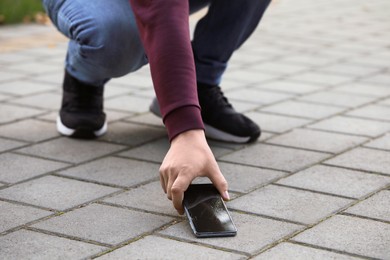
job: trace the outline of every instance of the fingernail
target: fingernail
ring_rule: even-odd
[[[230,197],[228,191],[225,191],[223,194],[225,199],[228,200],[230,200]]]

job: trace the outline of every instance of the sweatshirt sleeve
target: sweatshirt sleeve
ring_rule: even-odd
[[[163,117],[163,121],[167,129],[170,141],[179,134],[185,131],[193,129],[204,129],[197,95],[195,66],[191,46],[189,27],[189,6],[187,0],[130,0],[135,16],[141,39],[148,57],[153,82],[160,108]]]

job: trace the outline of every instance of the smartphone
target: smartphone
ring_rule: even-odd
[[[191,184],[184,194],[183,206],[191,227],[195,236],[200,238],[209,237],[216,237],[235,236],[237,233],[237,229],[227,208],[217,189],[211,184]]]

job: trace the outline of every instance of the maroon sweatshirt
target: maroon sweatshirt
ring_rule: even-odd
[[[191,47],[189,27],[189,7],[188,0],[130,0],[136,19],[137,24],[145,51],[149,61],[153,83],[159,103],[164,123],[167,129],[170,141],[179,134],[185,131],[193,129],[204,129],[197,95],[196,82],[196,75],[193,54]]]

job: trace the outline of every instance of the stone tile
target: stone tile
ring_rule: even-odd
[[[289,146],[293,147],[333,153],[338,153],[347,149],[358,145],[366,141],[368,139],[363,137],[345,135],[341,134],[324,132],[318,131],[314,131],[306,129],[296,129],[291,132],[278,136],[267,141],[267,143],[278,144],[285,146]]]
[[[251,259],[258,260],[264,260],[273,259],[284,260],[288,260],[297,259],[295,260],[304,259],[319,260],[326,259],[330,259],[337,260],[335,259],[343,260],[352,259],[350,260],[357,259],[361,259],[347,255],[344,255],[337,253],[314,248],[300,245],[296,244],[283,242],[259,255]]]
[[[364,146],[374,148],[388,150],[390,151],[390,133],[385,135],[384,136],[370,142],[364,145]]]
[[[371,197],[347,209],[346,212],[349,213],[366,217],[388,221],[390,222],[390,190],[383,190]]]
[[[139,147],[120,153],[119,155],[122,156],[130,158],[138,159],[155,162],[160,163],[162,162],[169,148],[169,141],[165,138],[163,138],[152,142],[150,142]]]
[[[346,76],[340,75],[330,74],[315,72],[307,72],[303,73],[297,74],[296,75],[288,77],[291,80],[304,82],[326,86],[333,86],[349,82],[350,82],[355,78],[352,76]]]
[[[0,138],[0,152],[3,152],[8,150],[13,149],[26,145],[27,143],[16,141],[6,139],[2,138]]]
[[[308,70],[308,66],[297,64],[286,63],[278,61],[275,61],[271,60],[273,61],[263,62],[258,64],[254,64],[251,68],[252,70],[257,71],[268,72],[276,74],[285,75],[297,73],[302,72],[306,70]]]
[[[247,148],[219,158],[224,161],[249,165],[254,166],[263,167],[293,172],[316,163],[323,160],[329,156],[329,154],[294,149],[263,144],[256,144]]]
[[[6,104],[0,104],[0,124],[14,121],[38,115],[44,113],[44,111],[42,110],[35,109],[31,108],[27,108],[19,106]]]
[[[283,79],[281,80],[274,81],[263,83],[257,88],[265,89],[273,91],[277,91],[294,94],[304,94],[316,91],[317,91],[324,88],[322,87],[310,84],[298,82],[293,82],[286,80]]]
[[[111,81],[107,83],[104,89],[104,99],[107,100],[113,97],[115,97],[124,95],[128,95],[135,91],[133,90],[135,89],[128,87],[116,86],[111,84]]]
[[[130,117],[124,121],[129,122],[144,124],[162,127],[164,127],[164,125],[161,118],[160,118],[149,112],[147,113]]]
[[[39,83],[30,81],[26,79],[22,80],[18,80],[7,82],[0,84],[0,92],[8,94],[17,95],[29,95],[34,94],[45,91],[49,91],[57,89],[57,87],[53,87],[52,85]]]
[[[61,175],[68,176],[84,180],[92,181],[100,183],[128,187],[136,185],[158,178],[159,174],[159,164],[156,164],[128,159],[113,157],[109,157],[94,161],[67,169],[58,173]]]
[[[59,210],[64,210],[83,204],[114,192],[118,190],[113,188],[79,181],[51,176],[46,176],[41,178],[37,179],[0,190],[0,197],[16,201],[23,202],[43,207]]]
[[[382,176],[344,169],[340,168],[318,165],[302,171],[280,180],[276,183],[312,190],[314,190],[339,195],[355,198],[359,198],[383,187],[390,183],[390,178]]]
[[[53,84],[51,85],[56,86],[59,88],[62,86],[63,77],[64,77],[63,72],[54,72],[54,73],[35,75],[31,79],[31,81],[39,83]]]
[[[55,137],[59,135],[56,130],[55,124],[37,120],[31,119],[25,119],[27,120],[20,121],[13,123],[5,125],[0,126],[0,136],[16,139],[29,142],[37,142],[41,141]]]
[[[245,102],[251,102],[256,103],[262,105],[273,103],[280,101],[285,100],[291,97],[291,95],[289,94],[280,93],[267,91],[263,91],[259,89],[251,88],[243,88],[239,89],[230,91],[225,94],[229,99],[233,100],[237,100]]]
[[[363,170],[372,172],[376,172],[390,175],[390,152],[371,149],[363,148],[359,148],[352,150],[340,155],[325,162],[327,164],[345,167],[358,170]]]
[[[17,79],[24,78],[22,77],[24,76],[19,73],[8,71],[2,71],[4,70],[0,71],[0,82],[5,82],[15,80],[19,80]]]
[[[106,259],[109,260],[119,259],[117,260],[125,259],[130,256],[134,259],[153,259],[157,258],[162,259],[175,259],[179,256],[183,256],[183,258],[189,257],[189,251],[190,253],[190,257],[194,259],[246,259],[241,255],[231,253],[197,245],[198,244],[187,243],[170,239],[154,236],[148,236],[141,239],[98,258],[100,260]],[[174,250],[166,250],[169,248],[174,248]]]
[[[263,113],[254,112],[250,112],[245,114],[253,120],[258,124],[260,125],[263,131],[267,131],[277,133],[282,133],[292,129],[298,127],[308,124],[312,121],[311,120],[291,117],[286,116],[269,114]]]
[[[366,82],[377,84],[380,84],[385,86],[389,86],[390,84],[390,73],[380,73],[382,74],[377,74],[377,75],[366,78],[363,80]]]
[[[336,116],[319,122],[308,126],[310,128],[335,132],[366,136],[375,137],[384,133],[390,130],[390,123],[380,122],[374,122],[370,120],[361,119],[357,118],[353,118],[340,116]]]
[[[31,95],[28,96],[12,100],[12,103],[21,105],[34,107],[37,108],[53,110],[57,110],[60,109],[62,96],[60,94],[54,93],[43,93],[39,94]]]
[[[279,75],[270,74],[266,73],[261,73],[257,71],[240,70],[236,70],[234,71],[230,71],[223,77],[229,80],[235,80],[244,82],[252,84],[255,84],[263,82],[270,80],[276,79],[280,77]]]
[[[15,71],[27,74],[42,74],[61,71],[63,70],[63,64],[57,64],[53,66],[53,64],[43,63],[42,62],[38,63],[36,62],[38,61],[32,61],[30,62],[28,61],[26,62],[14,64],[10,64],[8,67],[9,70],[14,71]]]
[[[167,135],[165,129],[143,125],[136,124],[123,122],[115,122],[109,125],[110,130],[103,136],[99,139],[125,145],[136,146],[151,140],[159,138]]]
[[[109,109],[114,109],[133,112],[137,113],[141,113],[148,112],[149,110],[149,106],[152,101],[150,98],[136,97],[137,96],[125,95],[127,96],[122,96],[110,99],[105,101],[105,107]]]
[[[322,66],[326,65],[331,64],[334,62],[334,58],[327,56],[322,56],[316,55],[314,59],[313,55],[300,53],[299,55],[290,55],[285,57],[287,58],[283,58],[282,61],[290,63],[307,65],[316,66]]]
[[[388,87],[366,83],[360,82],[356,82],[354,83],[348,84],[337,87],[333,89],[334,91],[342,93],[346,93],[357,94],[367,96],[378,97],[382,97],[390,94],[390,90]]]
[[[163,214],[174,216],[178,217],[178,214],[174,208],[171,201],[167,199],[167,195],[164,192],[161,186],[160,181],[156,181],[130,190],[115,196],[105,199],[104,202],[140,209],[158,213]]]
[[[21,153],[35,155],[51,159],[74,163],[78,163],[90,160],[101,156],[110,154],[117,151],[126,148],[123,146],[117,145],[100,142],[96,141],[89,140],[73,139],[64,137],[61,138],[34,145],[29,147],[18,150],[17,151]]]
[[[320,104],[337,106],[344,107],[356,107],[373,101],[376,99],[373,97],[369,97],[358,95],[353,95],[345,93],[342,93],[334,91],[325,91],[321,92],[318,92],[301,97],[299,100],[312,102]]]
[[[390,107],[375,105],[368,105],[370,106],[363,107],[352,111],[347,113],[347,115],[365,118],[372,119],[390,121]]]
[[[266,184],[274,180],[282,177],[287,174],[283,172],[270,170],[247,166],[234,164],[230,163],[218,162],[219,166],[221,170],[229,184],[229,190],[236,192],[248,192],[258,187]]]
[[[27,257],[30,259],[52,260],[53,259],[79,259],[86,258],[106,250],[107,248],[91,244],[84,243],[82,242],[44,234],[25,230],[19,230],[19,231],[0,237],[0,258],[3,259],[24,259]]]
[[[172,221],[172,219],[167,217],[154,215],[153,214],[129,210],[105,205],[93,204],[41,222],[33,225],[32,227],[50,231],[83,239],[91,240],[107,244],[114,245],[121,243],[141,235],[146,232],[150,232]]]
[[[174,225],[159,233],[179,238],[189,240],[223,248],[231,249],[252,254],[254,254],[263,248],[295,232],[304,227],[302,226],[293,224],[255,216],[232,212],[231,214],[238,231],[236,236],[233,238],[206,238],[199,241],[199,239],[195,238],[187,221]]]
[[[341,198],[300,190],[284,187],[271,185],[257,190],[234,200],[229,203],[229,207],[241,211],[264,215],[306,224],[312,224],[328,216],[346,206],[354,200]]]
[[[7,183],[13,183],[38,176],[47,173],[63,168],[68,166],[68,164],[41,159],[27,156],[10,153],[0,154],[0,181]]]
[[[112,79],[109,84],[115,85],[119,85],[128,87],[129,90],[133,90],[136,86],[136,88],[141,88],[145,89],[153,88],[153,84],[152,80],[150,76],[145,76],[137,72],[133,74],[129,74],[123,77],[117,78]]]
[[[387,106],[390,106],[390,98],[386,99],[383,101],[379,103],[379,104]]]
[[[380,222],[346,216],[335,216],[300,234],[293,239],[296,241],[311,244],[322,247],[329,248],[345,252],[381,259],[386,259],[390,257],[390,253],[388,245],[390,244],[390,225]]]
[[[27,223],[53,214],[52,212],[34,208],[24,206],[10,203],[2,201],[0,201],[0,233],[16,227]]]
[[[335,64],[321,68],[320,68],[315,71],[322,73],[329,73],[348,76],[365,77],[374,73],[378,73],[381,69],[380,68],[363,66],[359,64],[351,63],[338,63],[340,64]]]
[[[323,118],[340,113],[345,110],[344,108],[322,105],[306,103],[293,101],[286,101],[286,102],[275,104],[262,109],[260,111],[275,113],[284,115],[301,117],[311,119],[319,119]]]

